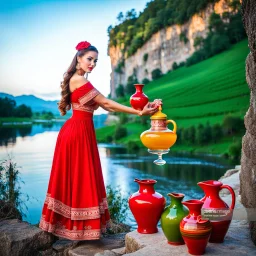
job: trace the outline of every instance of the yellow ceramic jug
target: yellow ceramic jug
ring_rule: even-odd
[[[153,154],[157,154],[159,157],[159,159],[153,162],[159,165],[165,164],[165,162],[162,158],[162,154],[165,154],[169,152],[169,148],[174,145],[177,139],[177,135],[176,133],[177,127],[175,121],[171,120],[167,120],[167,116],[163,113],[161,112],[162,108],[160,104],[159,109],[155,114],[150,117],[151,121],[151,127],[150,129],[143,132],[140,136],[140,138],[144,146],[147,147],[149,152]],[[174,124],[173,125],[173,130],[168,129],[167,125],[170,123]]]

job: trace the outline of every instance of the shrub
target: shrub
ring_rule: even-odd
[[[178,65],[175,61],[172,66],[172,69],[175,70],[178,68]]]
[[[147,84],[151,81],[149,79],[145,78],[142,80],[142,84]]]
[[[116,128],[114,135],[114,139],[117,140],[118,140],[126,136],[127,136],[127,130],[126,128],[121,126],[122,125],[118,125]]]
[[[148,58],[148,53],[145,53],[143,56],[143,61],[146,62],[147,62]]]
[[[122,84],[119,84],[117,88],[115,90],[117,98],[122,97],[124,97],[124,88]]]
[[[183,31],[180,35],[180,41],[182,41],[186,44],[188,42],[188,38],[186,36],[186,31]]]
[[[241,141],[237,141],[233,143],[232,143],[229,148],[229,156],[232,161],[239,161],[239,160],[241,156],[241,151],[242,145]]]
[[[228,115],[224,117],[223,122],[223,127],[226,134],[230,134],[231,135],[238,132],[242,131],[244,128],[244,122],[241,118],[229,115]]]
[[[160,69],[156,69],[152,71],[151,76],[152,74],[152,79],[154,80],[159,78],[163,75],[161,70]]]
[[[128,151],[129,152],[133,152],[139,149],[139,146],[137,142],[133,141],[129,141],[127,145]]]
[[[108,203],[108,207],[110,214],[112,220],[116,222],[124,222],[126,218],[128,208],[127,199],[122,197],[121,192],[120,186],[114,189],[109,185],[106,187],[107,199]]]
[[[214,124],[212,130],[212,138],[213,142],[217,142],[219,140],[223,137],[223,132],[222,128],[220,124]]]
[[[19,175],[20,173],[16,163],[15,164],[11,158],[0,162],[0,202],[1,200],[0,209],[0,213],[1,219],[16,218],[20,219],[24,216],[26,216],[25,211],[27,209],[26,202],[30,198],[26,195],[22,194],[20,190],[21,190],[20,182],[24,182],[20,179]]]
[[[230,48],[230,42],[228,36],[224,34],[214,34],[211,38],[211,54],[214,55]]]

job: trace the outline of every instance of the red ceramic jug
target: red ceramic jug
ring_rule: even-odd
[[[159,193],[155,191],[154,186],[157,182],[156,180],[148,179],[143,180],[135,179],[134,181],[139,184],[139,190],[130,196],[129,201],[129,206],[134,217],[138,225],[137,232],[144,234],[150,234],[158,232],[157,225],[158,222],[165,207],[166,201],[164,197]]]
[[[143,93],[143,90],[144,84],[134,84],[135,88],[136,88],[136,92],[130,97],[130,103],[133,108],[137,110],[142,110],[146,104],[147,104],[149,100],[147,96]]]
[[[209,181],[204,181],[197,183],[201,187],[205,194],[205,196],[200,200],[204,203],[202,209],[202,215],[207,218],[209,218],[212,224],[212,231],[211,236],[209,242],[216,243],[222,243],[227,232],[231,221],[232,220],[233,210],[235,206],[235,194],[232,188],[227,185],[223,185],[221,181],[207,180]],[[220,198],[219,193],[222,188],[225,188],[229,190],[231,194],[232,198],[232,202],[230,207]]]
[[[202,219],[201,213],[201,209],[203,205],[203,202],[199,200],[189,200],[181,203],[188,207],[189,211],[189,215],[183,218],[180,224],[180,231],[183,238],[188,248],[188,252],[193,255],[200,255],[204,254],[211,232],[212,226],[211,227],[211,222],[207,219]]]

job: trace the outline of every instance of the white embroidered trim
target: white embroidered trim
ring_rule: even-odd
[[[101,204],[100,202],[99,206],[86,208],[73,208],[69,206],[66,205],[60,201],[51,197],[52,196],[48,193],[47,192],[45,203],[47,206],[47,208],[63,216],[72,220],[78,220],[95,219],[100,218],[100,214],[105,214],[105,210],[109,209],[108,208],[107,198],[103,198]]]
[[[99,229],[88,229],[90,228],[83,230],[77,230],[76,226],[73,227],[73,230],[66,229],[64,225],[63,225],[59,222],[54,225],[46,221],[45,220],[43,216],[40,221],[39,227],[45,231],[52,233],[55,235],[69,239],[74,240],[91,240],[100,239],[101,230]]]
[[[81,104],[83,105],[92,99],[100,93],[97,89],[93,88],[93,89],[88,92],[88,93],[84,95],[80,98],[78,100],[80,103]]]

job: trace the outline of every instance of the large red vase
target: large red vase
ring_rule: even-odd
[[[199,200],[189,200],[181,203],[188,207],[189,211],[189,215],[183,218],[180,224],[180,231],[183,238],[188,248],[188,252],[193,255],[201,255],[205,253],[205,249],[207,245],[211,232],[212,228],[211,223],[208,219],[202,219],[201,214],[201,209],[203,205],[203,202]]]
[[[155,191],[154,186],[157,182],[156,180],[148,179],[143,180],[135,179],[134,181],[139,184],[139,190],[131,195],[129,199],[129,206],[134,217],[138,225],[137,232],[144,234],[150,234],[158,232],[157,224],[165,207],[166,201],[164,197],[159,193]]]
[[[204,181],[197,183],[201,187],[205,194],[205,196],[200,200],[204,203],[202,209],[202,215],[207,218],[209,218],[212,224],[212,233],[209,241],[213,243],[222,243],[227,232],[231,221],[232,220],[233,210],[235,206],[235,195],[234,191],[231,187],[227,185],[223,185],[221,181],[207,180],[209,181]],[[232,198],[232,202],[230,207],[220,198],[219,194],[220,190],[225,188],[230,191]]]
[[[147,104],[149,100],[147,96],[143,93],[143,90],[144,84],[134,84],[135,88],[136,88],[136,92],[130,97],[130,103],[133,108],[137,110],[142,110],[146,104]]]

